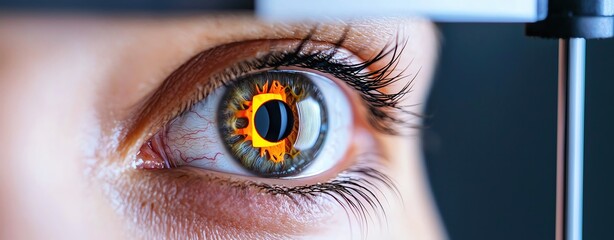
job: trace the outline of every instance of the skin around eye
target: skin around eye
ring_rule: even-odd
[[[413,78],[415,84],[405,103],[419,113],[427,92],[437,41],[431,24],[420,21],[397,19],[367,19],[348,23],[340,21],[319,24],[316,32],[312,23],[278,23],[262,22],[248,16],[226,15],[157,18],[103,17],[43,17],[14,19],[4,14],[0,23],[1,47],[5,68],[0,69],[0,88],[3,112],[9,113],[1,121],[3,159],[8,159],[0,170],[0,206],[4,221],[0,225],[0,234],[8,239],[235,239],[351,239],[432,239],[441,239],[421,164],[417,134],[407,137],[383,135],[373,130],[365,119],[371,114],[365,109],[352,111],[355,120],[351,143],[344,158],[362,162],[362,167],[354,168],[354,162],[337,164],[320,184],[293,179],[295,187],[287,186],[288,180],[278,179],[276,184],[260,184],[229,174],[187,167],[148,171],[133,168],[134,157],[141,146],[163,126],[185,109],[181,105],[192,105],[204,98],[195,98],[195,90],[209,86],[216,88],[221,85],[208,85],[210,75],[234,62],[256,56],[275,42],[299,41],[313,31],[312,40],[333,45],[351,24],[343,47],[362,59],[369,59],[398,36],[409,41],[399,63],[400,69],[409,66],[406,73],[415,74],[399,82],[401,86]],[[351,188],[350,177],[379,184],[368,189],[389,196],[365,199],[357,192],[348,197],[356,207],[369,207],[377,198],[386,208],[387,224],[371,222],[363,226],[351,221],[360,219],[347,204],[342,206],[331,196],[323,196],[325,192],[341,198],[332,191]],[[399,203],[386,186],[358,172],[379,165],[385,165],[379,171],[394,180],[404,203]],[[383,158],[364,162],[360,157],[362,153],[377,151]],[[219,46],[227,46],[215,50],[218,54],[202,54],[202,62],[189,61],[192,57]],[[389,61],[382,60],[371,69],[378,69]],[[183,69],[183,76],[171,75],[178,69]],[[368,229],[369,235],[361,235],[360,229]],[[394,85],[387,92],[400,91]],[[183,68],[183,63],[198,67]],[[378,227],[388,227],[382,234]],[[356,95],[352,88],[347,96]],[[297,196],[309,193],[311,198]]]
[[[188,166],[241,175],[271,177],[281,176],[295,178],[310,177],[329,170],[341,161],[347,150],[351,136],[353,118],[350,104],[345,94],[336,83],[324,76],[308,72],[292,70],[270,70],[263,72],[249,75],[236,80],[231,84],[218,89],[173,120],[150,140],[143,148],[138,166],[145,168]],[[257,124],[255,116],[245,116],[247,109],[253,112],[262,111],[263,105],[250,102],[258,96],[271,96],[271,91],[263,92],[275,82],[280,84],[284,100],[292,106],[290,110],[295,120],[287,137],[276,143],[284,146],[283,161],[275,162],[270,151],[276,145],[261,147],[254,143],[254,136],[262,138],[256,128],[248,123]],[[164,164],[150,164],[153,160]],[[273,124],[269,128],[277,127]]]
[[[398,206],[400,197],[395,196],[396,185],[390,174],[398,170],[391,168],[391,159],[404,159],[403,148],[384,152],[379,140],[381,136],[367,120],[373,114],[364,106],[363,97],[389,99],[395,91],[405,91],[403,87],[384,89],[382,82],[372,80],[385,78],[366,78],[350,81],[357,71],[347,75],[344,66],[363,70],[364,76],[373,71],[376,76],[396,76],[386,74],[395,69],[394,60],[404,47],[394,47],[385,52],[386,45],[382,44],[380,49],[375,49],[362,60],[375,57],[379,60],[372,65],[338,62],[318,65],[326,69],[320,69],[311,64],[289,67],[295,71],[308,66],[304,71],[315,72],[328,71],[327,78],[343,81],[347,88],[345,94],[356,108],[352,112],[353,127],[347,151],[336,151],[345,154],[339,162],[331,161],[333,166],[320,168],[329,170],[322,173],[315,173],[310,177],[302,177],[294,179],[276,179],[245,177],[240,173],[232,174],[221,171],[206,171],[192,167],[183,167],[153,171],[142,171],[126,172],[130,177],[150,181],[131,184],[136,191],[146,193],[154,191],[157,196],[173,196],[172,201],[158,198],[154,202],[162,202],[154,214],[161,217],[171,216],[184,219],[187,213],[194,213],[185,221],[193,221],[199,224],[196,228],[214,225],[218,229],[243,229],[240,236],[251,238],[249,234],[258,234],[256,238],[292,238],[318,233],[333,233],[327,226],[342,226],[345,238],[355,238],[370,232],[382,233],[374,230],[372,226],[381,226],[391,212],[385,210],[387,204]],[[302,39],[311,34],[307,33],[296,40],[287,39],[271,41],[264,40],[227,43],[212,48],[194,56],[169,75],[165,81],[143,105],[134,126],[128,127],[128,134],[122,146],[136,146],[140,139],[145,142],[156,127],[165,125],[184,111],[182,105],[193,106],[227,83],[220,81],[217,73],[222,72],[237,61],[248,61],[257,56],[267,56],[269,52],[295,52]],[[320,45],[334,53],[332,46],[345,47],[339,39],[344,35],[342,30],[328,42],[321,42],[320,34],[315,34],[305,49],[318,49]],[[331,55],[314,55],[315,58],[289,58],[306,63],[317,63]],[[151,150],[163,149],[164,144],[154,141],[142,145]],[[229,76],[255,70],[247,66],[248,71],[243,68],[231,68]],[[361,82],[369,84],[365,94],[359,97]],[[287,55],[274,55],[273,59],[287,59]],[[141,151],[148,154],[156,158],[156,151]],[[233,226],[227,227],[211,223],[216,221]],[[165,167],[163,158],[158,158],[158,165]],[[222,232],[223,236],[237,236],[227,232]],[[351,33],[347,38],[348,43],[352,40]],[[288,223],[278,227],[279,221]],[[269,237],[265,234],[282,234]],[[223,144],[219,149],[228,150]],[[377,51],[391,53],[381,55]],[[302,173],[309,175],[308,168]],[[264,64],[274,69],[279,67]],[[345,53],[358,52],[354,49]],[[254,174],[250,170],[243,173]],[[216,115],[214,120],[220,121]],[[203,232],[211,235],[211,231]],[[204,96],[197,97],[204,92]]]
[[[341,49],[345,37],[343,34],[336,44],[323,44],[324,51],[305,47],[312,44],[309,37],[290,45],[290,51],[274,51],[275,47],[269,47],[270,53],[256,59],[248,59],[220,70],[221,74],[211,74],[208,79],[222,79],[203,84],[199,88],[210,89],[214,86],[219,86],[174,119],[141,148],[140,160],[142,166],[200,166],[210,172],[192,168],[174,168],[169,171],[153,172],[161,175],[182,173],[179,178],[186,179],[198,186],[215,183],[237,190],[236,194],[259,195],[260,200],[285,198],[283,205],[294,204],[306,214],[323,217],[311,211],[323,211],[336,215],[341,211],[348,215],[348,224],[357,226],[365,234],[369,224],[378,224],[386,214],[381,199],[399,199],[395,194],[395,183],[386,173],[383,157],[373,135],[376,130],[367,125],[365,116],[355,118],[354,110],[366,111],[367,105],[371,111],[397,104],[391,96],[406,94],[407,88],[401,88],[400,93],[384,94],[384,88],[397,80],[398,75],[388,74],[389,66],[395,65],[398,46],[375,55],[374,60],[364,60],[357,63],[351,61],[356,58]],[[174,83],[201,70],[199,66],[213,60],[210,55],[202,54],[195,57],[169,76],[166,83]],[[283,112],[292,113],[285,117],[287,122],[293,121],[292,127],[267,126],[267,130],[260,129],[257,115],[264,108],[271,111],[278,106],[277,115]],[[386,57],[390,59],[382,68],[372,70],[367,67]],[[299,132],[310,123],[317,127],[315,132]],[[233,48],[240,49],[254,42],[231,44]],[[225,45],[208,51],[218,54],[224,53]],[[148,164],[146,157],[153,157],[163,164]],[[344,84],[345,91],[330,77]],[[270,128],[276,129],[273,135],[267,134]],[[244,178],[238,176],[257,176],[261,178]],[[394,118],[380,111],[375,112],[385,114],[379,116]],[[234,80],[226,77],[238,75]],[[306,110],[315,106],[318,110]],[[290,133],[284,133],[289,127]]]

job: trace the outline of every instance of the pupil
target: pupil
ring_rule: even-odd
[[[293,114],[289,106],[285,102],[278,100],[271,100],[266,102],[257,109],[255,116],[254,122],[256,130],[261,137],[270,142],[277,142],[282,140],[288,136],[292,130],[294,122]]]

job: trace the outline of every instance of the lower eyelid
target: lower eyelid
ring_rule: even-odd
[[[235,182],[209,175],[196,174],[188,169],[176,169],[171,171],[159,172],[134,173],[140,176],[132,176],[141,180],[131,187],[131,193],[121,195],[122,198],[133,198],[125,202],[134,204],[127,209],[131,215],[143,218],[137,221],[142,223],[158,224],[163,232],[172,232],[171,229],[179,233],[204,234],[205,238],[253,237],[263,233],[275,234],[283,238],[311,233],[327,224],[327,219],[331,219],[339,209],[332,201],[323,198],[303,199],[292,199],[282,195],[261,194],[262,190],[257,187],[240,182]],[[167,224],[149,222],[156,219],[175,219]]]
[[[125,186],[118,188],[131,190],[116,193],[114,197],[124,200],[119,202],[130,206],[121,206],[122,210],[135,217],[138,224],[135,228],[150,231],[152,226],[162,233],[187,234],[201,234],[205,238],[226,238],[230,237],[247,238],[267,238],[273,234],[275,238],[288,238],[321,232],[331,226],[340,226],[341,222],[348,222],[347,216],[352,216],[352,221],[358,221],[367,216],[353,215],[352,211],[356,211],[367,214],[361,211],[369,211],[376,215],[383,214],[377,209],[361,210],[357,209],[350,211],[347,206],[342,206],[333,198],[326,194],[318,194],[308,198],[294,193],[267,193],[267,188],[248,180],[231,180],[227,177],[204,173],[199,170],[187,168],[180,168],[163,171],[130,171],[118,181]],[[374,153],[373,146],[360,148],[355,146],[348,157],[354,158],[365,153]],[[375,144],[367,130],[358,130],[361,144]],[[371,192],[387,194],[386,186],[393,183],[385,183],[381,188],[365,185]],[[368,201],[381,201],[376,199],[365,199],[353,200],[349,201],[361,201],[361,205],[369,206]],[[362,162],[372,168],[381,164],[381,162]],[[168,223],[158,222],[161,219],[174,219]],[[170,238],[184,238],[186,235],[178,235]],[[153,236],[160,233],[145,233]],[[377,181],[366,178],[378,185]]]
[[[161,172],[177,169],[181,171],[187,170],[185,174],[193,174],[203,176],[218,176],[219,179],[232,179],[237,181],[242,181],[262,183],[273,185],[282,185],[288,187],[311,185],[320,182],[325,182],[335,178],[342,171],[356,164],[356,157],[365,154],[379,154],[377,150],[377,143],[371,132],[367,128],[367,124],[364,120],[360,121],[354,118],[351,124],[353,127],[350,131],[352,132],[352,136],[346,151],[339,156],[342,160],[339,160],[339,163],[324,171],[317,174],[299,178],[284,178],[280,179],[270,178],[264,178],[230,173],[218,172],[191,166],[180,166],[176,168],[166,169],[168,167],[154,167],[145,169],[155,169]],[[157,163],[161,158],[155,150],[150,154],[157,155],[153,157],[146,155],[141,157],[149,157]],[[232,161],[231,164],[236,164],[233,159],[220,159],[215,160],[223,160]],[[148,163],[149,167],[154,164]],[[377,164],[383,164],[381,161]]]

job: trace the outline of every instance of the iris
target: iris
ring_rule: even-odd
[[[306,74],[299,72],[279,70],[269,70],[244,76],[229,85],[220,102],[218,120],[220,124],[220,135],[228,150],[241,165],[256,175],[264,177],[281,177],[293,175],[305,169],[316,157],[322,148],[328,128],[327,117],[327,107],[324,103],[323,94]]]

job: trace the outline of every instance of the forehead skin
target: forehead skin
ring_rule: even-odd
[[[117,124],[129,118],[137,104],[151,94],[171,72],[198,52],[227,43],[263,39],[302,39],[314,28],[314,23],[270,23],[239,15],[169,18],[146,18],[58,16],[6,16],[0,17],[0,110],[0,158],[3,162],[0,172],[0,237],[8,239],[130,239],[148,236],[164,236],[165,228],[158,226],[144,226],[134,223],[139,211],[130,208],[125,199],[115,195],[129,194],[135,199],[147,197],[126,187],[139,180],[122,178],[122,169],[131,167],[113,156],[119,145]],[[405,100],[410,104],[420,104],[413,111],[420,112],[426,97],[437,52],[437,39],[432,23],[415,19],[350,20],[351,30],[344,47],[361,58],[367,59],[400,35],[409,41],[399,65],[408,67],[409,72],[418,72],[412,94]],[[405,210],[390,213],[388,218],[394,236],[406,239],[441,239],[442,234],[422,169],[417,133],[414,137],[376,136],[383,143],[382,151],[391,158],[394,177],[402,193]],[[315,40],[334,43],[347,27],[348,22],[333,21],[319,24]],[[399,144],[411,147],[401,149],[391,147]],[[223,224],[210,222],[211,229]],[[229,238],[228,231],[217,237]]]

